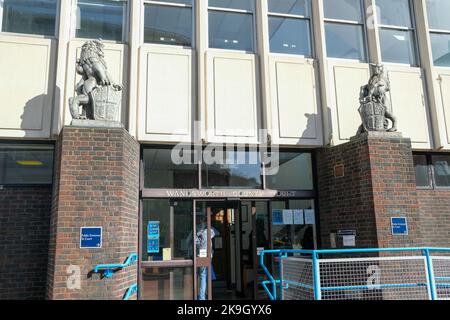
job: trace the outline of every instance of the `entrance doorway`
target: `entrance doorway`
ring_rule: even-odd
[[[139,269],[140,281],[140,299],[203,299],[207,300],[254,299],[268,299],[260,283],[266,278],[260,266],[260,251],[267,249],[312,249],[316,247],[315,238],[315,225],[307,216],[307,212],[314,212],[314,199],[245,200],[241,199],[143,199],[141,206],[141,245]],[[278,261],[266,254],[264,263],[273,274],[277,272]]]
[[[207,286],[211,288],[209,293],[214,300],[247,299],[259,299],[264,297],[262,290],[258,285],[263,274],[259,266],[259,251],[271,248],[269,210],[269,201],[235,201],[196,201],[197,217],[202,217],[209,213],[210,217],[211,254],[209,266],[211,270],[211,281],[208,280]],[[202,292],[204,285],[201,273],[206,271],[201,266],[198,272],[198,292]],[[197,223],[197,233],[200,228]]]

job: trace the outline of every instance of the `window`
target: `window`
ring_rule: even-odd
[[[417,187],[428,188],[450,188],[450,154],[414,154],[414,164],[415,168],[416,180]]]
[[[352,59],[362,61],[366,61],[366,52],[363,11],[362,0],[323,0],[325,15],[325,31],[327,51],[327,56],[331,58]]]
[[[209,9],[208,13],[209,29],[209,47],[212,48],[236,50],[254,52],[254,11],[255,5],[253,0],[209,0]]]
[[[435,66],[444,67],[450,67],[450,15],[449,17],[450,9],[450,1],[446,0],[427,0],[427,9],[429,28],[434,64]]]
[[[311,34],[310,27],[310,0],[269,0],[268,4],[269,16],[269,30],[270,52],[278,53],[302,55],[308,57],[312,56]]]
[[[237,188],[262,189],[261,168],[260,154],[255,151],[248,151],[236,150],[232,151],[224,150],[221,154],[215,153],[210,153],[216,162],[212,164],[202,164],[202,182],[203,188]]]
[[[87,38],[91,39],[102,38],[103,40],[124,41],[125,30],[124,30],[127,23],[127,1],[107,0],[78,0],[77,5],[76,36],[78,38]]]
[[[57,11],[57,0],[2,0],[0,3],[0,19],[1,31],[15,33],[39,35],[54,37],[56,32],[55,30]]]
[[[433,167],[434,177],[435,186],[438,187],[450,187],[450,155],[432,155],[431,158],[431,162]]]
[[[268,189],[279,190],[313,190],[313,180],[311,154],[310,153],[288,152],[279,152],[279,169],[277,175],[266,175],[266,185]]]
[[[53,146],[43,145],[16,145],[0,144],[0,185],[51,185],[53,177]]]
[[[380,41],[382,60],[385,62],[407,64],[417,66],[415,33],[414,29],[412,5],[410,0],[376,0],[378,12],[378,17]]]
[[[172,149],[144,149],[143,153],[144,167],[144,188],[198,188],[198,164],[193,164],[194,160],[190,151],[184,151],[188,156],[192,164],[178,164],[179,160],[173,161],[172,158]],[[176,156],[184,157],[184,153]]]
[[[151,43],[192,47],[193,37],[193,19],[192,0],[158,0],[157,2],[153,1],[145,1],[144,16],[144,43]]]
[[[432,184],[431,181],[427,156],[422,154],[414,154],[413,157],[415,169],[416,183],[417,187],[431,187]]]

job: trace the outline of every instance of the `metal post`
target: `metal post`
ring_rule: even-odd
[[[278,300],[283,300],[283,272],[282,265],[283,253],[284,252],[280,251],[279,256],[279,284],[280,282],[279,293],[280,299]]]
[[[314,299],[317,300],[321,300],[320,283],[320,273],[318,259],[318,255],[316,251],[317,250],[313,250],[313,255],[312,253],[313,260],[313,264],[314,284]]]
[[[422,252],[425,254],[426,258],[427,267],[429,282],[430,287],[431,297],[432,300],[436,300],[436,289],[435,284],[434,273],[432,265],[432,261],[430,256],[429,249],[427,248]]]

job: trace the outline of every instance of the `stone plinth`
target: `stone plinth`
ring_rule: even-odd
[[[137,268],[136,264],[116,272],[112,278],[102,278],[100,274],[91,273],[96,264],[122,263],[130,253],[138,252],[139,162],[139,144],[122,128],[109,129],[65,127],[62,132],[57,143],[55,155],[55,180],[50,231],[50,243],[47,288],[47,299],[122,299],[127,288],[137,282]],[[101,226],[103,230],[102,248],[93,249],[80,249],[80,227]],[[77,270],[80,270],[80,284],[78,289],[76,284]]]
[[[321,240],[323,249],[332,247],[332,241],[329,235],[336,233],[340,230],[356,230],[356,247],[385,247],[418,246],[422,244],[419,216],[419,208],[416,188],[414,167],[410,139],[404,138],[398,133],[386,133],[370,132],[353,137],[350,142],[338,146],[321,149],[318,153],[318,176]],[[391,217],[404,217],[408,218],[409,235],[395,236],[391,235]],[[337,247],[342,248],[342,242],[337,236]]]

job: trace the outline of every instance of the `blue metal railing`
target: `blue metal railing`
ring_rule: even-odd
[[[135,294],[136,292],[137,294],[138,286],[139,285],[135,284],[131,286],[127,289],[127,290],[124,297],[123,296],[123,300],[129,300],[131,296]]]
[[[407,248],[376,248],[354,249],[335,249],[313,250],[294,250],[296,249],[266,250],[262,251],[260,255],[260,265],[269,280],[261,281],[262,286],[271,300],[283,300],[283,289],[288,288],[290,284],[314,290],[314,300],[321,300],[321,295],[322,291],[362,290],[370,287],[362,285],[348,286],[322,287],[320,285],[320,266],[319,268],[320,255],[333,254],[375,253],[388,252],[420,252],[425,257],[428,279],[428,283],[422,283],[416,282],[412,283],[386,284],[381,284],[377,286],[378,288],[415,287],[430,287],[430,297],[433,301],[437,299],[436,287],[441,288],[450,288],[450,276],[443,276],[435,277],[432,265],[432,260],[431,253],[436,252],[450,252],[450,248],[414,247]],[[297,254],[304,255],[312,260],[313,276],[313,286],[308,284],[283,280],[282,259],[287,258],[289,254]],[[275,279],[268,269],[264,262],[264,257],[267,253],[276,257],[279,261],[279,273],[280,279]],[[436,280],[449,280],[448,283],[436,282]]]
[[[122,264],[102,264],[96,265],[93,271],[95,273],[102,273],[106,278],[110,278],[113,276],[114,272],[120,269],[122,269],[134,263],[138,260],[138,256],[137,253],[131,253],[127,258]]]

